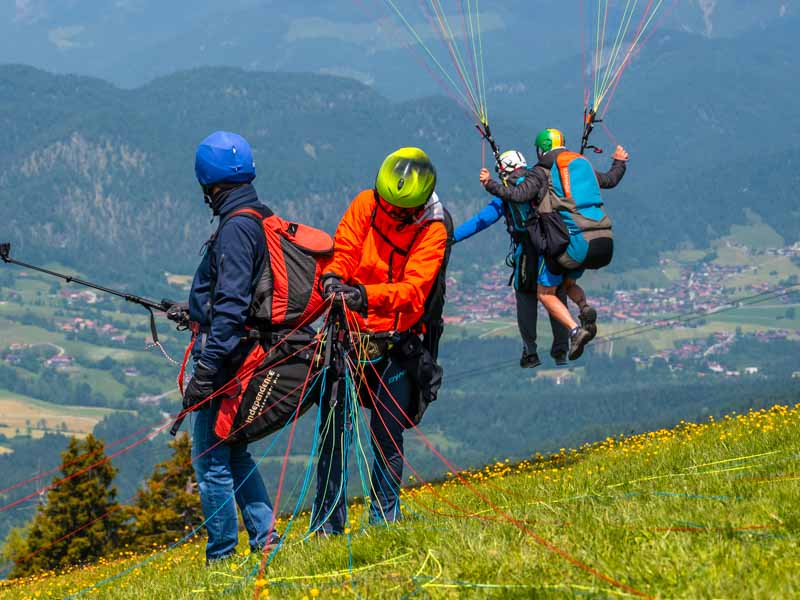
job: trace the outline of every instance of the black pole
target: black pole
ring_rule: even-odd
[[[2,243],[0,246],[0,258],[4,263],[14,265],[42,273],[54,277],[61,279],[67,283],[73,283],[121,298],[128,302],[142,306],[151,311],[166,312],[173,303],[165,300],[158,302],[124,292],[105,287],[79,278],[54,271],[11,258],[10,254],[11,248],[11,243]]]
[[[181,414],[183,415],[179,416],[173,424],[169,432],[172,437],[176,437],[186,417],[186,414]]]
[[[337,303],[337,299],[334,299],[327,329],[324,367],[334,374],[332,383],[328,388],[328,401],[331,406],[335,406],[338,401],[339,389],[345,377],[346,365],[346,342],[345,337],[347,333],[345,312],[342,304]]]
[[[602,154],[603,150],[596,146],[590,144],[590,138],[596,123],[602,123],[602,119],[597,119],[596,111],[587,107],[584,112],[584,126],[581,144],[580,154],[584,154],[587,149],[592,149],[597,154]]]
[[[42,273],[61,279],[68,283],[73,283],[121,298],[128,302],[144,307],[149,314],[151,334],[154,344],[160,344],[153,311],[167,312],[174,303],[167,300],[157,302],[135,295],[105,287],[85,280],[20,261],[10,258],[11,243],[0,243],[0,259],[7,264],[11,264]],[[180,428],[185,416],[181,416],[171,428],[170,432],[174,437]]]
[[[490,127],[488,123],[482,123],[476,126],[483,139],[485,139],[489,144],[498,166],[499,168],[501,166],[500,159],[501,152],[496,142],[493,137]]]

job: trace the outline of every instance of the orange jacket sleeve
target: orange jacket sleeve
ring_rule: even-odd
[[[350,279],[358,267],[362,252],[363,245],[371,225],[371,215],[370,204],[373,197],[373,192],[369,190],[358,194],[351,203],[337,228],[334,238],[334,255],[330,263],[326,268],[326,272],[337,274],[345,281]]]
[[[432,288],[441,267],[446,250],[447,234],[444,224],[436,221],[428,227],[415,243],[409,253],[402,280],[395,283],[389,283],[365,285],[369,310],[381,313],[387,312],[422,313],[427,298]]]

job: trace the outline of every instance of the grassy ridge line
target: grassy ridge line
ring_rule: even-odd
[[[422,597],[626,597],[630,595],[580,570],[537,543],[467,489],[459,478],[465,478],[497,507],[560,549],[598,571],[652,597],[791,597],[800,592],[800,509],[796,501],[800,487],[800,407],[764,410],[627,438],[608,439],[599,444],[515,464],[503,462],[448,478],[444,483],[404,490],[406,520],[390,527],[366,527],[360,505],[352,508],[349,534],[340,539],[301,542],[308,515],[302,515],[262,580],[249,577],[256,559],[245,557],[207,569],[203,567],[201,541],[161,555],[123,578],[89,592],[88,597],[113,598],[251,598],[256,584],[265,595],[284,598],[341,597],[387,598]],[[59,598],[78,591],[139,563],[143,557],[129,556],[89,568],[7,584],[0,591],[2,598]]]
[[[39,421],[44,421],[48,432],[55,432],[62,423],[67,425],[67,434],[83,435],[92,431],[96,424],[106,416],[118,412],[114,409],[95,407],[84,407],[54,404],[13,393],[0,389],[0,433],[10,438],[14,437],[17,429],[24,435],[30,422],[33,436],[43,436],[46,432],[38,427]]]

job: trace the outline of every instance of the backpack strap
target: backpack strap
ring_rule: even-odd
[[[434,221],[429,221],[423,224],[416,232],[407,248],[403,248],[397,245],[377,226],[376,221],[377,212],[379,207],[377,200],[372,212],[370,226],[380,236],[382,240],[392,247],[392,251],[389,257],[389,283],[393,283],[393,263],[394,255],[397,254],[404,258],[407,258],[411,250],[421,235]],[[405,262],[404,262],[401,274],[405,271]]]
[[[432,224],[441,221],[431,219],[419,226],[407,248],[402,248],[397,245],[385,234],[380,229],[376,223],[376,218],[380,200],[376,190],[375,193],[375,204],[371,216],[371,228],[393,249],[389,256],[388,263],[388,283],[393,283],[394,279],[393,275],[395,254],[399,255],[405,259],[402,265],[401,272],[401,279],[404,274],[407,263],[408,256],[414,246],[420,237]],[[430,321],[426,318],[428,310],[428,301],[433,295],[433,289],[439,288],[438,275],[431,292],[426,300],[426,308],[425,313],[418,323],[411,328],[412,330],[423,329],[427,329],[427,323]],[[446,210],[442,206],[444,213],[444,223],[448,233],[448,240],[452,237],[454,228],[452,218]],[[400,315],[397,312],[395,319],[394,327],[396,330]],[[445,250],[445,257],[449,258],[450,247]],[[449,229],[447,222],[449,219]]]
[[[425,302],[425,311],[423,316],[413,329],[423,329],[423,347],[428,349],[435,362],[438,358],[439,344],[444,331],[443,311],[446,299],[446,284],[447,272],[452,248],[449,244],[445,250],[443,260],[433,286]],[[447,209],[443,208],[444,212],[444,218],[443,223],[447,231],[448,239],[452,239],[454,228],[452,216]]]
[[[255,281],[259,281],[263,276],[265,270],[270,263],[269,254],[270,256],[269,240],[263,225],[264,219],[275,214],[266,205],[263,209],[245,208],[236,210],[221,221],[216,231],[212,236],[208,243],[210,243],[214,241],[222,227],[235,217],[240,216],[246,217],[258,223],[261,230],[265,237],[267,259],[262,266]],[[210,299],[212,306],[217,281],[213,280],[210,286]]]
[[[583,157],[581,155],[574,152],[564,151],[557,156],[556,163],[565,197],[571,197],[572,195],[571,180],[569,168],[572,162]]]
[[[264,209],[246,208],[238,209],[226,217],[220,224],[217,231],[218,231],[233,218],[237,216],[245,216],[261,224],[265,218],[273,216],[274,212],[267,207],[262,208]]]

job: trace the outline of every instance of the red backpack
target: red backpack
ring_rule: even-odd
[[[260,331],[232,378],[220,394],[214,429],[217,436],[229,443],[256,441],[280,429],[295,416],[306,412],[316,401],[320,386],[319,370],[311,377],[317,340],[309,325],[322,314],[325,304],[318,289],[317,281],[332,257],[334,244],[329,234],[309,226],[284,220],[268,211],[247,208],[236,211],[227,218],[246,216],[260,223],[266,239],[267,250],[250,307],[248,327]],[[179,385],[183,391],[183,376],[189,357],[190,343],[179,378]]]
[[[302,323],[311,323],[320,313],[324,303],[316,283],[333,255],[334,243],[332,237],[325,232],[306,225],[287,221],[271,213],[263,213],[259,210],[246,208],[234,212],[228,218],[246,216],[260,223],[265,234],[267,245],[266,259],[253,295],[250,310],[250,317],[254,324],[267,323],[273,328],[293,327]]]

